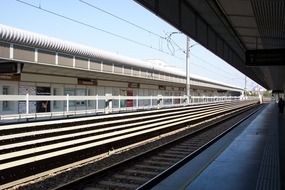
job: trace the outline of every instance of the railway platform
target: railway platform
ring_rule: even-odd
[[[280,135],[284,134],[284,124],[285,114],[279,114],[276,103],[271,103],[251,117],[204,151],[198,156],[154,187],[154,189],[185,189],[189,190],[196,189],[202,190],[209,189],[213,190],[217,189],[222,190],[230,189],[234,190],[255,189],[281,189],[282,175],[282,167],[284,167],[284,162],[278,162],[283,160],[284,156],[281,150],[284,149],[285,144]]]

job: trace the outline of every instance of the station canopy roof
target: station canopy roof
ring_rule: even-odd
[[[52,52],[62,53],[65,55],[79,57],[79,59],[96,61],[102,63],[117,64],[127,66],[124,68],[131,66],[136,68],[145,69],[151,72],[157,71],[159,73],[170,76],[174,75],[184,78],[186,73],[179,69],[169,66],[165,63],[159,60],[140,60],[116,54],[102,50],[87,46],[51,37],[35,33],[12,27],[0,24],[0,45],[3,44],[11,43],[35,50],[34,48],[48,52]],[[38,73],[37,72],[48,74],[54,74],[70,76],[85,76],[94,77],[94,73],[85,74],[87,73],[80,70],[83,68],[77,69],[73,68],[72,71],[63,68],[59,69],[50,65],[32,64],[24,64],[26,65],[22,68],[24,72]],[[231,90],[240,92],[243,90],[239,87],[196,75],[191,74],[191,80],[194,82],[198,82],[206,83],[210,87],[214,87],[220,89]],[[8,59],[0,56],[0,74],[5,72],[5,68],[17,70],[17,64],[10,58]],[[99,77],[104,79],[109,79],[110,76],[104,73]],[[33,63],[38,63],[36,62],[30,61]],[[51,54],[55,56],[54,53]],[[99,74],[95,75],[99,76]],[[1,55],[1,48],[0,53]],[[7,64],[2,63],[9,63]]]
[[[168,22],[175,27],[217,55],[255,81],[267,89],[280,90],[285,90],[285,8],[285,0],[178,0],[135,0],[140,4]]]

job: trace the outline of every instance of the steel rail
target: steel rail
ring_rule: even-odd
[[[30,127],[32,128],[45,126],[48,125],[50,126],[55,125],[74,124],[78,123],[82,124],[82,122],[91,122],[94,120],[103,120],[107,119],[112,120],[117,120],[127,116],[130,118],[131,117],[136,117],[140,115],[151,115],[157,113],[161,113],[173,111],[178,110],[192,109],[199,108],[215,106],[215,105],[232,104],[241,101],[233,101],[229,102],[224,102],[212,103],[197,105],[186,106],[170,108],[163,108],[161,109],[133,112],[109,114],[107,115],[100,115],[84,117],[72,118],[67,118],[54,120],[40,121],[11,124],[6,124],[1,126],[0,131],[2,131],[14,129],[18,129]]]
[[[117,130],[121,130],[125,128],[129,128],[135,125],[144,125],[165,120],[172,121],[171,119],[189,116],[191,115],[192,117],[199,116],[198,113],[205,113],[205,110],[200,110],[195,112],[195,114],[186,110],[182,112],[173,112],[165,114],[151,115],[148,117],[125,119],[119,121],[109,122],[110,121],[100,123],[83,125],[77,126],[81,129],[84,128],[84,129],[109,124],[107,125],[113,124],[118,124],[113,126],[104,128],[93,129],[86,131],[68,134],[59,135],[52,137],[38,139],[15,143],[10,144],[1,146],[0,152],[3,152],[3,150],[8,149],[24,146],[53,141],[68,138],[73,138],[85,135],[96,135],[96,133],[111,131]],[[29,132],[13,135],[5,135],[1,140],[6,140],[13,139],[15,142],[15,138],[24,137],[31,135],[36,136],[34,135],[39,135],[51,133],[55,133],[61,131],[65,131],[74,130],[75,127],[69,127],[65,128],[45,130],[41,132],[38,131],[34,132]],[[124,124],[131,121],[137,121],[135,123]],[[207,114],[218,110],[211,109],[211,112],[208,111]],[[119,123],[123,123],[122,125],[118,125]],[[172,116],[166,116],[170,114]],[[157,119],[151,119],[155,117]]]
[[[105,139],[105,138],[124,134],[129,134],[127,133],[134,132],[144,130],[151,128],[154,130],[158,130],[160,125],[165,125],[169,123],[182,121],[189,118],[184,116],[186,115],[176,115],[175,117],[176,119],[167,118],[163,118],[164,121],[158,123],[154,123],[147,125],[141,125],[140,127],[136,127],[132,126],[132,128],[128,129],[121,130],[107,134],[106,133],[99,135],[73,140],[65,142],[56,143],[51,145],[41,146],[43,147],[37,147],[36,150],[34,148],[22,150],[23,151],[11,152],[2,154],[0,161],[2,161],[6,159],[13,158],[26,155],[29,154],[34,154],[38,152],[46,151],[52,149],[57,149],[61,147],[78,144],[84,142],[92,141],[96,140]],[[235,107],[230,107],[222,109],[212,110],[208,110],[208,112],[199,114],[186,114],[194,120],[200,119],[198,118],[203,117],[211,116],[213,112],[213,114],[218,114],[226,111],[241,106],[239,105]],[[1,167],[4,167],[0,165],[0,169],[4,169]],[[137,123],[132,124],[137,126]],[[37,133],[33,133],[34,136]],[[173,123],[175,124],[173,125],[177,124],[179,123]],[[4,148],[2,149],[5,149],[5,145]],[[67,149],[64,150],[67,151]]]
[[[113,132],[113,134],[105,135],[107,134],[102,134],[101,139],[97,137],[87,137],[84,142],[80,139],[68,142],[67,145],[65,141],[64,144],[60,150],[58,144],[53,144],[53,149],[51,145],[49,149],[45,149],[41,147],[32,148],[30,152],[26,150],[2,154],[0,160],[1,161],[0,168],[5,171],[9,171],[9,168],[14,168],[21,165],[26,164],[32,164],[38,161],[43,160],[57,156],[67,155],[72,152],[87,149],[95,146],[99,146],[112,143],[123,140],[123,139],[127,140],[137,136],[146,135],[146,137],[153,132],[157,131],[161,131],[168,130],[175,126],[190,123],[196,120],[197,122],[224,113],[224,114],[234,109],[238,110],[242,107],[251,105],[256,103],[254,102],[249,102],[240,104],[236,102],[236,103],[221,104],[220,106],[211,106],[215,108],[211,110],[209,106],[200,106],[203,107],[199,110],[199,106],[194,109],[188,109],[189,113],[184,110],[188,108],[186,108],[176,109],[179,114],[175,115],[177,112],[170,112],[174,110],[169,109],[165,110],[161,110],[166,117],[163,120],[160,112],[155,112],[156,114],[157,120],[153,121],[141,121],[140,126],[134,127],[137,125],[134,123],[129,123],[124,127],[130,127],[124,131]],[[0,152],[5,149],[9,150],[9,145],[12,152],[12,149],[17,147],[17,143],[12,143],[7,145],[6,148],[3,146],[1,147]],[[156,117],[152,117],[153,112],[150,111],[149,115],[152,119]],[[118,124],[117,128],[113,128],[113,131],[119,129],[120,127]],[[77,147],[75,144],[75,141],[79,143]],[[40,153],[34,157],[31,157],[37,153]],[[37,141],[30,141],[30,142],[35,143]],[[96,135],[96,133],[91,133],[92,135]],[[150,123],[146,126],[143,126],[148,123]],[[29,145],[24,143],[24,146]],[[74,148],[68,146],[75,146]],[[133,119],[132,122],[137,120]],[[101,119],[102,122],[105,119]],[[126,120],[122,121],[126,123]],[[35,135],[35,132],[32,134]],[[182,116],[182,118],[178,118]],[[111,129],[108,130],[112,131]],[[103,132],[104,130],[100,131]],[[88,144],[81,144],[86,143]]]
[[[101,177],[99,176],[103,177],[105,172],[109,172],[115,168],[115,170],[120,168],[121,171],[123,169],[119,167],[126,163],[132,162],[132,160],[136,160],[139,158],[143,158],[145,154],[152,154],[152,152],[157,151],[157,150],[169,145],[169,144],[173,144],[182,139],[187,138],[190,134],[190,136],[194,134],[193,133],[187,134],[186,134],[178,139],[176,139],[160,146],[152,149],[141,153],[136,156],[132,157],[120,162],[100,170],[92,173],[83,177],[76,179],[68,183],[60,185],[52,190],[72,189],[77,186],[83,182],[82,184],[88,184],[89,179],[93,179],[97,178],[94,176]],[[164,172],[161,173],[157,176],[153,178],[149,181],[140,186],[139,185],[139,189],[150,189],[156,184],[163,179],[172,173],[184,164],[190,160],[202,151],[218,140],[220,138],[230,131],[230,130],[248,118],[262,108],[258,108],[260,109],[256,110],[245,118],[242,119],[237,122],[227,130],[221,134],[217,137],[216,137],[206,144],[195,151],[191,154],[187,156],[177,163],[170,167]],[[232,117],[230,116],[226,118],[218,121],[214,123],[214,125],[222,122]],[[213,123],[208,126],[203,128],[202,128],[195,132],[199,132],[204,130],[208,127],[212,125],[213,125]],[[236,114],[238,114],[245,110],[240,109],[239,109]],[[247,107],[244,109],[248,110],[252,108],[253,107]],[[93,186],[89,188],[97,188]],[[147,167],[144,165],[142,165],[142,167]],[[81,186],[83,188],[84,186],[85,185]],[[136,189],[134,188],[129,188],[132,189]]]
[[[21,128],[21,133],[23,129],[24,131],[25,129],[25,135],[35,135],[35,128],[38,135],[39,134],[44,134],[54,132],[60,132],[77,129],[93,127],[103,125],[112,125],[120,123],[124,123],[129,122],[141,120],[146,120],[154,118],[158,116],[161,117],[165,117],[169,115],[184,113],[189,112],[195,112],[201,110],[205,110],[211,108],[215,108],[221,106],[221,105],[210,105],[212,106],[207,106],[199,108],[188,108],[180,109],[176,111],[176,109],[172,110],[172,109],[166,111],[151,113],[140,114],[133,117],[132,115],[126,114],[122,116],[118,117],[115,116],[114,118],[110,119],[108,117],[108,121],[102,120],[102,118],[97,118],[92,120],[92,123],[76,125],[75,126],[73,121],[72,126],[60,126],[61,122],[60,120],[56,123],[51,124],[47,123],[51,128],[54,124],[56,128],[52,128],[49,130],[47,126],[42,126],[40,125],[41,128],[36,129],[35,126],[31,126],[33,123],[30,126]],[[7,133],[12,133],[8,131],[14,130],[13,131],[13,133],[17,133],[15,129],[12,125],[10,129],[9,126],[3,127],[2,132],[0,127],[1,132],[0,136],[2,136],[2,140],[10,138],[9,135],[4,135]],[[11,138],[17,138],[23,136],[21,135],[15,135]],[[229,105],[233,105],[232,103],[230,104],[222,104],[223,107],[224,106]],[[29,131],[33,131],[31,133],[27,132]],[[79,121],[83,122],[82,120]]]

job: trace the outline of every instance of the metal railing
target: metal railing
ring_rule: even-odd
[[[184,106],[188,105],[187,102],[187,96],[164,96],[160,95],[154,96],[114,96],[110,95],[100,96],[99,95],[93,96],[72,96],[68,95],[62,96],[53,96],[31,95],[27,94],[25,95],[0,95],[0,103],[5,102],[18,102],[19,106],[21,102],[23,112],[21,113],[18,105],[18,109],[19,110],[15,110],[15,113],[5,113],[3,110],[0,115],[0,120],[15,119],[21,119],[45,117],[57,117],[77,115],[95,114],[99,114],[115,112],[131,111],[149,109],[159,109],[165,107],[169,107]],[[190,100],[190,104],[196,104],[227,101],[242,100],[240,96],[192,96]],[[33,103],[34,108],[39,101],[44,102],[49,102],[51,108],[52,106],[52,111],[48,112],[37,112],[31,110],[31,103]],[[58,102],[59,108],[55,109],[54,102]],[[78,105],[77,106],[78,102],[84,105]]]

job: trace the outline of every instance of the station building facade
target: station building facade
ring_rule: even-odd
[[[18,29],[3,25],[0,25],[0,95],[33,95],[60,96],[64,95],[77,96],[111,95],[115,96],[119,95],[124,96],[183,96],[185,93],[185,85],[186,81],[184,72],[176,69],[159,65],[152,62],[133,59],[93,48],[34,33]],[[243,89],[232,86],[197,76],[191,76],[190,83],[192,96],[239,96]],[[29,102],[30,112],[51,112],[62,111],[66,105],[59,101],[47,101]],[[0,114],[4,114],[23,113],[25,109],[25,102],[1,101],[0,108]],[[70,101],[70,109],[93,109],[95,101],[83,101]],[[122,101],[120,106],[132,107],[134,103],[133,101]],[[99,101],[99,107],[104,107],[105,102]],[[138,104],[147,104],[147,100],[142,100]],[[114,101],[114,106],[117,106],[118,102]]]

